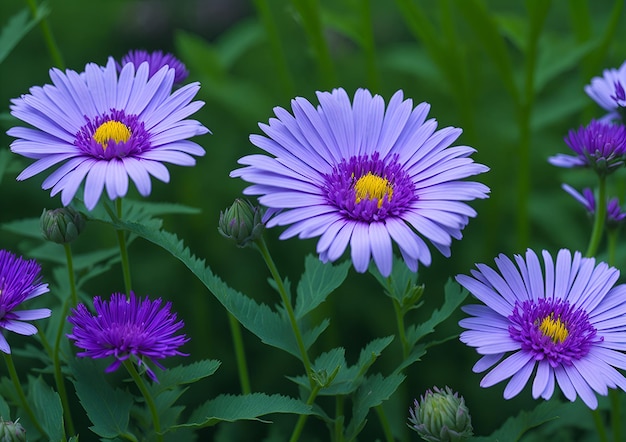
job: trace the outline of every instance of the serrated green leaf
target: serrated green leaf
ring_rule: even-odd
[[[42,3],[38,8],[36,17],[29,21],[30,15],[29,10],[25,8],[10,18],[7,23],[2,29],[0,33],[0,64],[4,60],[24,36],[41,20],[49,14],[50,10],[47,3]]]
[[[29,376],[29,399],[33,406],[35,414],[39,422],[47,434],[48,439],[52,441],[58,441],[65,440],[65,436],[63,418],[63,411],[61,401],[59,395],[50,387],[45,383],[41,377],[35,378]]]
[[[305,260],[305,269],[297,288],[296,302],[294,311],[296,318],[300,319],[310,312],[323,302],[325,301],[329,294],[342,284],[346,277],[351,264],[349,260],[337,265],[333,265],[329,263],[323,264],[316,256],[308,255]]]
[[[172,429],[188,427],[195,427],[199,428],[212,426],[220,422],[233,422],[239,420],[254,420],[267,423],[268,421],[259,418],[264,415],[276,413],[291,413],[301,415],[313,414],[312,407],[299,400],[281,395],[269,395],[262,393],[253,393],[248,395],[235,396],[231,395],[221,395],[206,402],[193,412],[187,424],[174,426]]]
[[[181,365],[176,367],[170,368],[159,374],[159,383],[152,386],[154,390],[155,394],[178,385],[189,384],[196,382],[204,378],[214,374],[221,364],[221,362],[216,360],[201,360],[188,365]]]

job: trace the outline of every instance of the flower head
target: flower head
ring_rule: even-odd
[[[239,247],[245,247],[251,244],[259,238],[260,238],[265,228],[263,221],[263,210],[259,207],[254,205],[248,200],[237,198],[231,206],[224,211],[220,212],[218,228],[219,233],[225,237],[231,239],[236,242]]]
[[[49,292],[48,283],[42,283],[40,274],[41,268],[35,260],[26,260],[5,250],[0,250],[0,328],[23,335],[32,335],[37,333],[37,328],[31,324],[22,321],[27,321],[48,318],[51,314],[51,310],[46,308],[15,311],[23,302]],[[0,332],[0,351],[10,355],[11,350],[4,334]]]
[[[105,187],[110,199],[124,197],[127,193],[129,176],[142,196],[150,195],[151,188],[150,175],[164,182],[169,181],[169,173],[163,162],[186,166],[195,165],[194,155],[203,156],[204,148],[186,139],[209,132],[199,121],[184,119],[204,105],[199,101],[191,101],[199,89],[199,83],[189,84],[172,93],[175,71],[165,66],[149,79],[149,64],[143,62],[137,69],[133,63],[125,64],[118,78],[114,60],[110,58],[105,68],[92,63],[87,65],[84,73],[51,69],[50,74],[53,84],[30,88],[30,94],[12,100],[11,114],[34,127],[13,127],[6,133],[17,138],[11,145],[12,152],[37,160],[18,175],[17,180],[27,179],[53,166],[61,165],[43,181],[42,188],[51,190],[52,197],[60,192],[63,205],[69,205],[84,180],[84,203],[90,211],[96,205]]]
[[[463,398],[446,386],[445,389],[433,388],[420,397],[420,401],[415,400],[413,408],[409,409],[409,427],[415,430],[422,439],[431,442],[448,442],[461,441],[472,436],[473,432],[470,414]]]
[[[589,215],[594,215],[596,210],[596,200],[593,191],[589,188],[584,188],[582,194],[578,193],[574,188],[566,184],[562,184],[562,188],[584,206]],[[614,228],[619,226],[626,217],[626,212],[623,212],[619,203],[619,199],[615,197],[609,200],[607,204],[606,222],[607,228]]]
[[[44,209],[40,218],[40,224],[43,236],[47,240],[60,244],[65,244],[74,241],[80,234],[83,230],[86,224],[85,219],[81,213],[69,206],[67,207],[52,209]]]
[[[602,119],[607,121],[616,120],[620,120],[626,122],[626,95],[625,91],[626,83],[626,60],[618,69],[612,68],[603,70],[603,77],[596,77],[592,78],[591,83],[583,88],[588,96],[598,103],[603,108],[610,112]]]
[[[259,202],[273,210],[281,210],[267,222],[267,227],[290,225],[281,235],[282,240],[297,235],[301,238],[320,237],[316,249],[323,262],[338,260],[350,244],[352,261],[357,272],[366,272],[372,256],[381,274],[388,277],[392,267],[392,242],[396,242],[408,267],[415,272],[419,261],[426,265],[431,263],[430,251],[421,236],[428,239],[444,256],[449,256],[452,238],[461,239],[461,231],[476,212],[463,201],[487,197],[489,189],[482,184],[462,179],[488,171],[486,166],[474,163],[470,156],[475,150],[467,146],[449,147],[460,135],[461,129],[449,127],[437,131],[435,119],[426,120],[430,105],[422,103],[413,109],[412,100],[404,100],[402,90],[395,93],[386,107],[382,98],[362,89],[357,90],[352,103],[343,88],[317,94],[320,104],[317,108],[304,98],[292,99],[292,115],[280,106],[274,109],[277,118],[259,126],[267,136],[251,135],[250,142],[274,156],[252,155],[241,158],[238,163],[248,166],[232,171],[230,176],[239,177],[253,184],[243,192],[248,195],[260,195]]]
[[[623,165],[626,154],[626,127],[620,124],[615,124],[592,120],[588,126],[582,126],[577,130],[570,130],[565,140],[566,144],[574,151],[575,156],[560,154],[549,158],[549,162],[555,166],[568,168],[581,167],[592,167],[599,175],[607,175]]]
[[[187,78],[189,73],[185,65],[177,58],[173,54],[160,51],[149,52],[144,50],[131,50],[122,57],[121,61],[117,66],[119,73],[125,64],[130,63],[134,64],[136,70],[144,62],[149,63],[149,77],[151,77],[159,71],[164,65],[175,70],[174,84],[180,84]]]
[[[471,276],[458,275],[455,280],[486,305],[467,305],[462,310],[473,317],[460,320],[459,325],[467,330],[459,336],[462,342],[476,349],[483,356],[473,367],[474,372],[490,371],[481,381],[481,387],[488,387],[510,378],[504,392],[505,399],[516,396],[525,386],[533,373],[532,397],[550,399],[557,383],[568,400],[574,401],[578,395],[589,408],[596,409],[598,402],[594,392],[605,396],[610,388],[626,389],[626,378],[615,368],[626,369],[626,331],[623,318],[626,313],[626,284],[614,286],[619,277],[619,271],[603,262],[597,264],[594,258],[583,258],[580,252],[572,253],[568,250],[559,251],[555,263],[548,251],[543,251],[544,271],[535,252],[528,249],[525,259],[519,255],[515,255],[515,263],[503,254],[496,258],[497,271],[483,264],[478,264]]]
[[[74,327],[68,338],[74,340],[77,347],[84,349],[78,356],[96,359],[112,356],[116,359],[105,371],[114,372],[122,362],[132,357],[140,367],[144,365],[147,375],[156,382],[157,378],[154,373],[143,361],[144,356],[161,369],[164,368],[155,360],[177,355],[188,356],[177,349],[189,340],[183,334],[175,335],[184,325],[183,321],[177,321],[176,313],[171,313],[171,302],[167,302],[163,307],[161,298],[151,301],[146,297],[142,300],[131,293],[129,298],[119,293],[113,293],[108,303],[97,296],[93,299],[96,315],[92,315],[84,304],[79,304],[67,319]]]

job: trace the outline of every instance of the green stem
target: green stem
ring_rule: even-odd
[[[296,442],[299,438],[308,417],[305,413],[299,416],[299,417],[295,427],[289,440],[289,442]],[[308,399],[307,400],[307,405],[312,405],[314,402],[321,387],[317,382],[312,389]]]
[[[74,270],[73,263],[73,257],[70,244],[65,242],[64,246],[66,257],[67,266],[68,272],[68,276],[70,287],[70,293],[72,302],[71,306],[74,307],[78,304],[77,290],[76,287]]]
[[[392,298],[398,331],[398,335],[399,335],[402,347],[403,359],[407,358],[410,352],[409,344],[406,338],[404,318],[404,313],[399,301],[394,297]]]
[[[344,410],[345,396],[343,395],[336,395],[335,401],[336,403],[336,407],[334,427],[334,442],[342,442],[344,438],[343,437]]]
[[[611,403],[611,420],[613,431],[613,440],[617,442],[623,440],[621,436],[621,421],[620,417],[621,411],[620,392],[616,389],[609,389],[609,395]]]
[[[394,442],[394,438],[388,421],[384,410],[381,404],[375,407],[375,408],[385,435],[385,440],[388,442]]]
[[[607,436],[605,427],[602,418],[598,409],[594,409],[596,410],[591,410],[592,416],[597,433],[599,438],[599,442],[608,442],[608,438]]]
[[[36,417],[27,400],[25,394],[23,390],[14,364],[11,355],[3,352],[3,354],[9,373],[11,379],[21,404],[22,408],[24,409],[32,423],[38,432],[43,436],[47,435],[47,434],[40,424]]]
[[[240,383],[243,394],[250,394],[251,390],[249,376],[247,368],[246,359],[242,336],[240,324],[232,314],[228,312],[229,324],[234,345],[237,364]]]
[[[130,295],[132,286],[131,281],[130,267],[127,248],[125,232],[122,230],[116,230],[120,251],[122,269],[125,288],[127,296]],[[122,199],[118,197],[115,201],[116,205],[117,217],[118,219],[122,219]]]
[[[360,4],[359,10],[360,14],[360,20],[361,42],[365,57],[365,64],[367,76],[367,82],[371,91],[378,91],[380,86],[378,71],[376,63],[376,49],[372,23],[373,23],[371,7],[372,0],[363,0]]]
[[[52,356],[54,369],[54,377],[60,399],[62,404],[64,415],[64,420],[69,434],[74,435],[76,434],[73,421],[65,384],[65,380],[61,369],[60,356],[60,349],[61,339],[63,335],[64,324],[64,320],[62,319],[55,338],[54,351]],[[68,306],[68,299],[63,304],[63,309],[61,314],[63,319],[67,316]]]
[[[296,341],[307,376],[312,390],[316,384],[314,380],[310,361],[308,355],[291,303],[289,295],[284,286],[283,281],[271,256],[264,239],[262,237],[255,242],[276,284],[282,301],[288,316]]]
[[[157,441],[159,442],[163,441],[163,436],[161,433],[160,421],[154,400],[143,380],[135,368],[134,363],[129,359],[125,359],[123,364],[135,382],[142,394],[145,400],[151,414]]]
[[[602,236],[606,215],[606,180],[605,176],[599,176],[598,193],[598,197],[596,200],[596,208],[593,228],[588,247],[585,256],[590,257],[594,256],[597,252]]]
[[[53,61],[57,68],[61,69],[65,69],[65,64],[63,58],[54,38],[47,19],[43,17],[40,21],[40,27],[42,31],[48,50]],[[30,7],[33,17],[37,17],[39,12],[36,0],[27,0],[28,6]]]

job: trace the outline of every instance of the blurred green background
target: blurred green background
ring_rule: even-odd
[[[174,52],[190,69],[190,81],[202,82],[198,98],[207,103],[196,117],[214,133],[196,139],[208,152],[193,168],[170,167],[171,183],[154,182],[150,200],[176,202],[201,209],[200,215],[166,216],[164,228],[176,233],[230,285],[262,302],[274,304],[279,300],[266,283],[267,272],[259,256],[252,249],[238,249],[216,232],[218,214],[240,195],[246,183],[227,177],[239,157],[256,151],[247,139],[250,133],[260,133],[256,123],[268,121],[275,106],[289,107],[290,98],[301,95],[316,103],[315,92],[343,86],[351,96],[358,87],[365,87],[387,99],[399,88],[416,104],[426,100],[441,127],[456,126],[465,130],[458,142],[476,148],[475,161],[489,165],[491,171],[478,179],[491,187],[490,199],[471,203],[479,214],[464,231],[464,240],[453,243],[451,259],[442,258],[433,248],[433,265],[420,269],[420,281],[427,285],[426,304],[410,318],[419,321],[442,302],[442,286],[449,277],[468,272],[475,262],[492,263],[497,253],[523,253],[525,249],[585,249],[591,225],[581,207],[559,187],[565,181],[578,188],[595,185],[591,172],[560,170],[546,163],[549,156],[568,151],[563,139],[568,130],[604,113],[583,91],[583,86],[607,67],[619,67],[626,58],[624,1],[546,0],[515,2],[469,0],[412,1],[408,0],[176,0],[107,1],[51,0],[47,19],[67,67],[81,72],[87,62],[105,63],[109,55],[118,58],[131,49],[161,50]],[[217,373],[188,394],[189,402],[239,390],[225,310],[183,265],[153,245],[137,239],[130,248],[131,268],[137,293],[171,298],[192,340],[185,348],[195,358],[212,358],[224,361]],[[478,388],[480,377],[469,369],[479,357],[455,339],[429,351],[425,359],[407,370],[406,390],[388,405],[395,425],[403,425],[412,399],[434,385],[448,385],[464,394],[478,434],[488,434],[508,416],[533,405],[528,388],[510,402],[502,399],[503,384],[485,390]],[[392,304],[375,285],[373,277],[351,272],[347,282],[320,308],[319,318],[330,315],[333,321],[314,349],[313,356],[336,346],[346,346],[348,361],[354,361],[361,347],[373,338],[395,333]],[[17,122],[8,115],[9,100],[49,81],[48,70],[54,65],[37,26],[0,65],[0,146],[7,151],[11,140],[4,132]],[[0,187],[0,223],[39,216],[43,208],[57,207],[61,202],[39,187],[46,174],[18,183],[13,179],[29,162],[14,155],[0,156],[7,170]],[[282,376],[300,374],[300,363],[244,333],[254,390],[298,395],[293,385]],[[315,240],[277,240],[279,230],[267,231],[267,239],[283,274],[297,282],[305,255],[315,252]],[[116,243],[113,231],[92,224],[74,246],[78,252]],[[86,289],[92,297],[122,290],[121,272],[111,272],[91,282]],[[0,247],[26,251],[32,243],[0,229]],[[1,0],[0,25],[27,6],[25,1]],[[376,369],[389,371],[401,353],[396,341]],[[443,337],[459,332],[459,313],[446,322],[436,336]],[[624,176],[615,175],[610,192],[624,196]],[[380,431],[373,416],[363,440]],[[269,428],[261,424],[246,424],[263,434]],[[624,247],[620,247],[618,265],[626,256]]]

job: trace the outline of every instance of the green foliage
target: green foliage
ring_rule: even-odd
[[[0,31],[0,64],[4,60],[15,47],[33,27],[50,13],[50,9],[46,3],[43,3],[38,9],[35,17],[31,19],[28,9],[24,9],[10,18]]]
[[[63,411],[59,395],[46,384],[42,377],[33,378],[29,376],[29,397],[32,402],[35,414],[46,433],[48,439],[52,441],[65,440],[65,433],[63,419]]]

